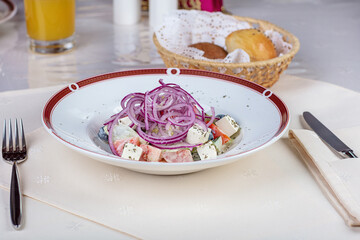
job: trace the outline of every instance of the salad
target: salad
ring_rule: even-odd
[[[211,106],[209,113],[186,91],[176,84],[172,83],[166,83],[162,80],[159,80],[160,86],[144,93],[137,92],[128,94],[122,99],[120,103],[122,110],[108,119],[100,129],[98,135],[100,138],[108,143],[112,153],[123,158],[132,160],[154,162],[188,162],[213,159],[228,150],[232,142],[239,134],[241,129],[239,125],[231,116],[222,114],[215,115],[215,110]]]

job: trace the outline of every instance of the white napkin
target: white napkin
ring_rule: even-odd
[[[289,136],[290,140],[298,151],[314,177],[329,200],[339,213],[344,219],[347,225],[352,226],[360,226],[360,159],[356,158],[343,158],[335,152],[330,149],[313,131],[305,130],[289,130]],[[360,151],[360,127],[353,127],[355,128],[344,129],[336,132],[337,136],[343,141],[359,155]]]

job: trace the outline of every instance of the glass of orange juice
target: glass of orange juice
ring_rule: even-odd
[[[75,19],[75,0],[24,0],[25,16],[28,35],[30,39],[30,49],[39,53],[60,53],[71,49],[74,47]]]

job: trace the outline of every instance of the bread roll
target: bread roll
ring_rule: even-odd
[[[263,34],[260,30],[254,29],[245,29],[239,30],[231,33],[227,36],[225,42],[227,50],[229,53],[237,49],[241,49],[248,53],[251,61],[259,61],[271,59],[276,57],[276,50],[272,41]]]
[[[190,45],[189,46],[189,47],[193,47],[198,49],[204,51],[203,57],[205,57],[209,59],[223,59],[227,56],[227,52],[221,47],[215,44],[210,43],[206,42],[200,42],[202,43],[197,43]]]

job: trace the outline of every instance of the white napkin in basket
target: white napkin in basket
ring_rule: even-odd
[[[329,200],[344,219],[347,225],[352,226],[360,226],[360,159],[356,158],[349,158],[343,159],[330,149],[313,131],[305,130],[289,130],[289,136],[290,140],[298,151],[316,180]],[[355,128],[345,129],[336,132],[337,136],[343,141],[359,155],[360,151],[360,126]]]
[[[155,33],[160,45],[164,47],[168,50],[177,54],[194,59],[227,63],[233,63],[250,62],[249,55],[244,51],[240,49],[228,54],[226,58],[222,59],[210,59],[203,57],[203,51],[188,46],[191,44],[203,42],[211,42],[225,49],[225,38],[231,33],[237,30],[243,29],[256,28],[251,23],[239,20],[230,15],[219,12],[211,12],[192,10],[177,10],[171,12],[164,17],[163,24],[155,29]],[[292,48],[291,44],[286,42],[281,34],[272,29],[265,30],[265,34],[271,39],[275,46],[277,53],[279,56],[287,53]]]

